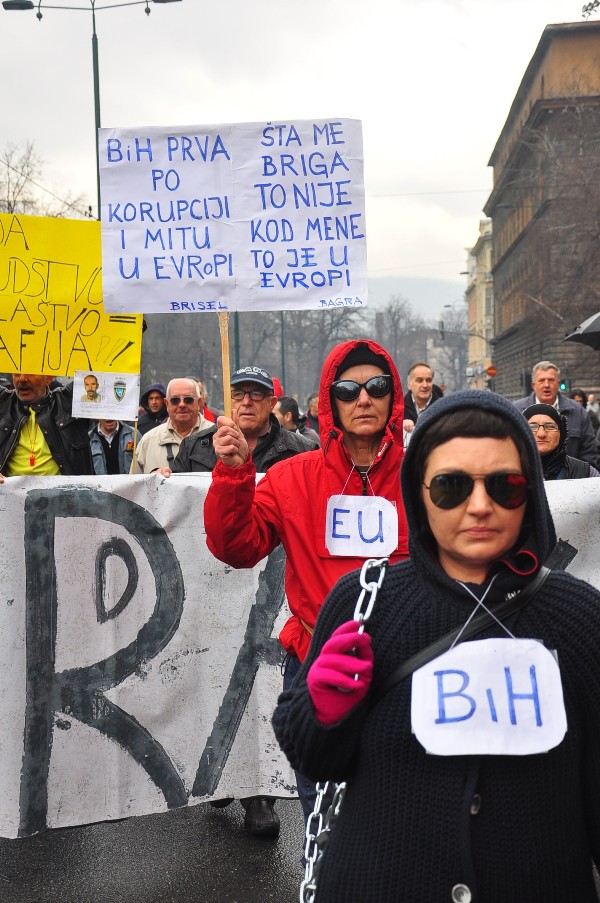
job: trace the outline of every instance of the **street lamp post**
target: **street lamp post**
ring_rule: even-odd
[[[94,101],[96,164],[97,198],[97,207],[98,219],[100,219],[101,204],[100,193],[100,170],[98,132],[101,126],[100,103],[98,42],[96,30],[96,11],[139,5],[144,5],[146,14],[149,15],[151,11],[150,3],[163,4],[174,2],[181,2],[181,0],[125,0],[127,2],[98,5],[97,0],[89,0],[89,9],[92,15],[92,50]],[[53,9],[73,11],[88,11],[88,7],[44,4],[44,0],[38,0],[36,5],[32,0],[2,0],[2,5],[5,10],[12,11],[32,10],[37,5],[36,17],[40,22],[43,17],[42,9]]]

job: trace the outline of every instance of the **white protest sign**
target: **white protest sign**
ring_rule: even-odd
[[[327,504],[325,538],[326,546],[331,555],[352,557],[377,558],[389,555],[395,550],[398,544],[398,517],[396,508],[392,502],[380,496],[357,496],[337,495],[329,498]]]
[[[527,755],[545,752],[559,744],[565,735],[567,726],[559,667],[552,653],[536,640],[504,638],[492,638],[461,643],[414,672],[412,679],[411,714],[413,731],[421,744],[428,752],[438,755]]]
[[[367,279],[361,122],[357,120],[333,119],[160,128],[99,129],[102,223],[103,298],[106,311],[167,312],[319,309],[366,304]]]
[[[98,419],[134,420],[138,418],[140,389],[140,373],[119,373],[85,370],[87,371],[75,371],[73,383],[73,400],[72,411],[74,416]]]
[[[0,703],[2,766],[0,773],[0,835],[15,838],[45,829],[161,811],[213,798],[262,794],[290,797],[295,791],[293,774],[275,739],[269,720],[280,691],[282,650],[276,636],[286,617],[283,586],[284,557],[280,549],[253,570],[234,570],[215,560],[207,550],[202,516],[204,496],[212,476],[186,474],[166,480],[157,476],[76,478],[20,477],[6,479],[0,497],[5,543],[0,565],[4,601],[0,608],[3,655],[0,661]]]

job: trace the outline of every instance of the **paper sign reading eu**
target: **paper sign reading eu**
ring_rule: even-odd
[[[421,745],[430,753],[438,755],[528,755],[545,752],[557,746],[564,737],[567,727],[560,672],[557,662],[552,653],[535,639],[492,638],[459,644],[416,671],[412,678],[411,714],[413,731]]]
[[[329,498],[326,513],[326,546],[331,555],[354,557],[381,557],[389,555],[395,550],[398,544],[398,517],[396,508],[392,502],[380,496],[355,496],[337,495]]]

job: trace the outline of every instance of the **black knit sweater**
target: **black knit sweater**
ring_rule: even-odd
[[[437,756],[427,754],[411,732],[410,712],[411,678],[405,679],[374,705],[371,696],[339,723],[328,728],[317,722],[305,682],[306,672],[335,626],[351,618],[359,591],[358,573],[346,575],[333,590],[320,613],[308,658],[293,689],[281,696],[272,721],[280,743],[296,770],[315,780],[346,780],[349,788],[325,854],[316,897],[317,903],[450,903],[453,899],[484,903],[597,903],[590,859],[600,862],[600,592],[566,573],[553,572],[540,593],[509,623],[515,635],[539,639],[558,653],[568,724],[565,740],[547,754],[524,756]],[[431,551],[421,541],[411,538],[411,560],[389,568],[368,626],[374,653],[374,688],[402,662],[466,620],[475,603],[465,590],[443,572]],[[555,538],[544,490],[537,450],[523,418],[522,428],[535,477],[526,515],[526,531],[533,535],[540,559],[547,557]],[[414,538],[418,519],[416,467],[419,439],[427,423],[462,404],[467,392],[438,401],[419,421],[403,466],[402,483],[409,522]],[[521,587],[525,580],[501,563],[489,600]],[[467,401],[506,412],[509,404],[489,393],[470,392]],[[470,896],[451,895],[455,885],[467,886]],[[480,636],[503,635],[499,627]]]

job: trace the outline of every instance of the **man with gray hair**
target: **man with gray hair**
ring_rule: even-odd
[[[514,402],[518,410],[523,411],[532,404],[546,404],[554,407],[566,417],[568,435],[566,449],[569,456],[586,461],[596,467],[597,457],[595,436],[588,412],[578,403],[559,392],[560,380],[560,368],[554,363],[544,359],[533,366],[531,379],[533,391],[530,395]]]
[[[412,364],[408,374],[407,386],[409,391],[404,394],[404,421],[403,425],[405,433],[411,432],[419,416],[435,401],[444,395],[442,390],[433,383],[434,371],[427,363],[419,361]]]
[[[206,429],[212,425],[200,414],[200,395],[197,383],[191,378],[175,378],[169,382],[165,401],[168,417],[165,422],[147,432],[141,439],[137,447],[131,470],[131,474],[150,473],[162,467],[171,467],[184,438],[194,432]]]

